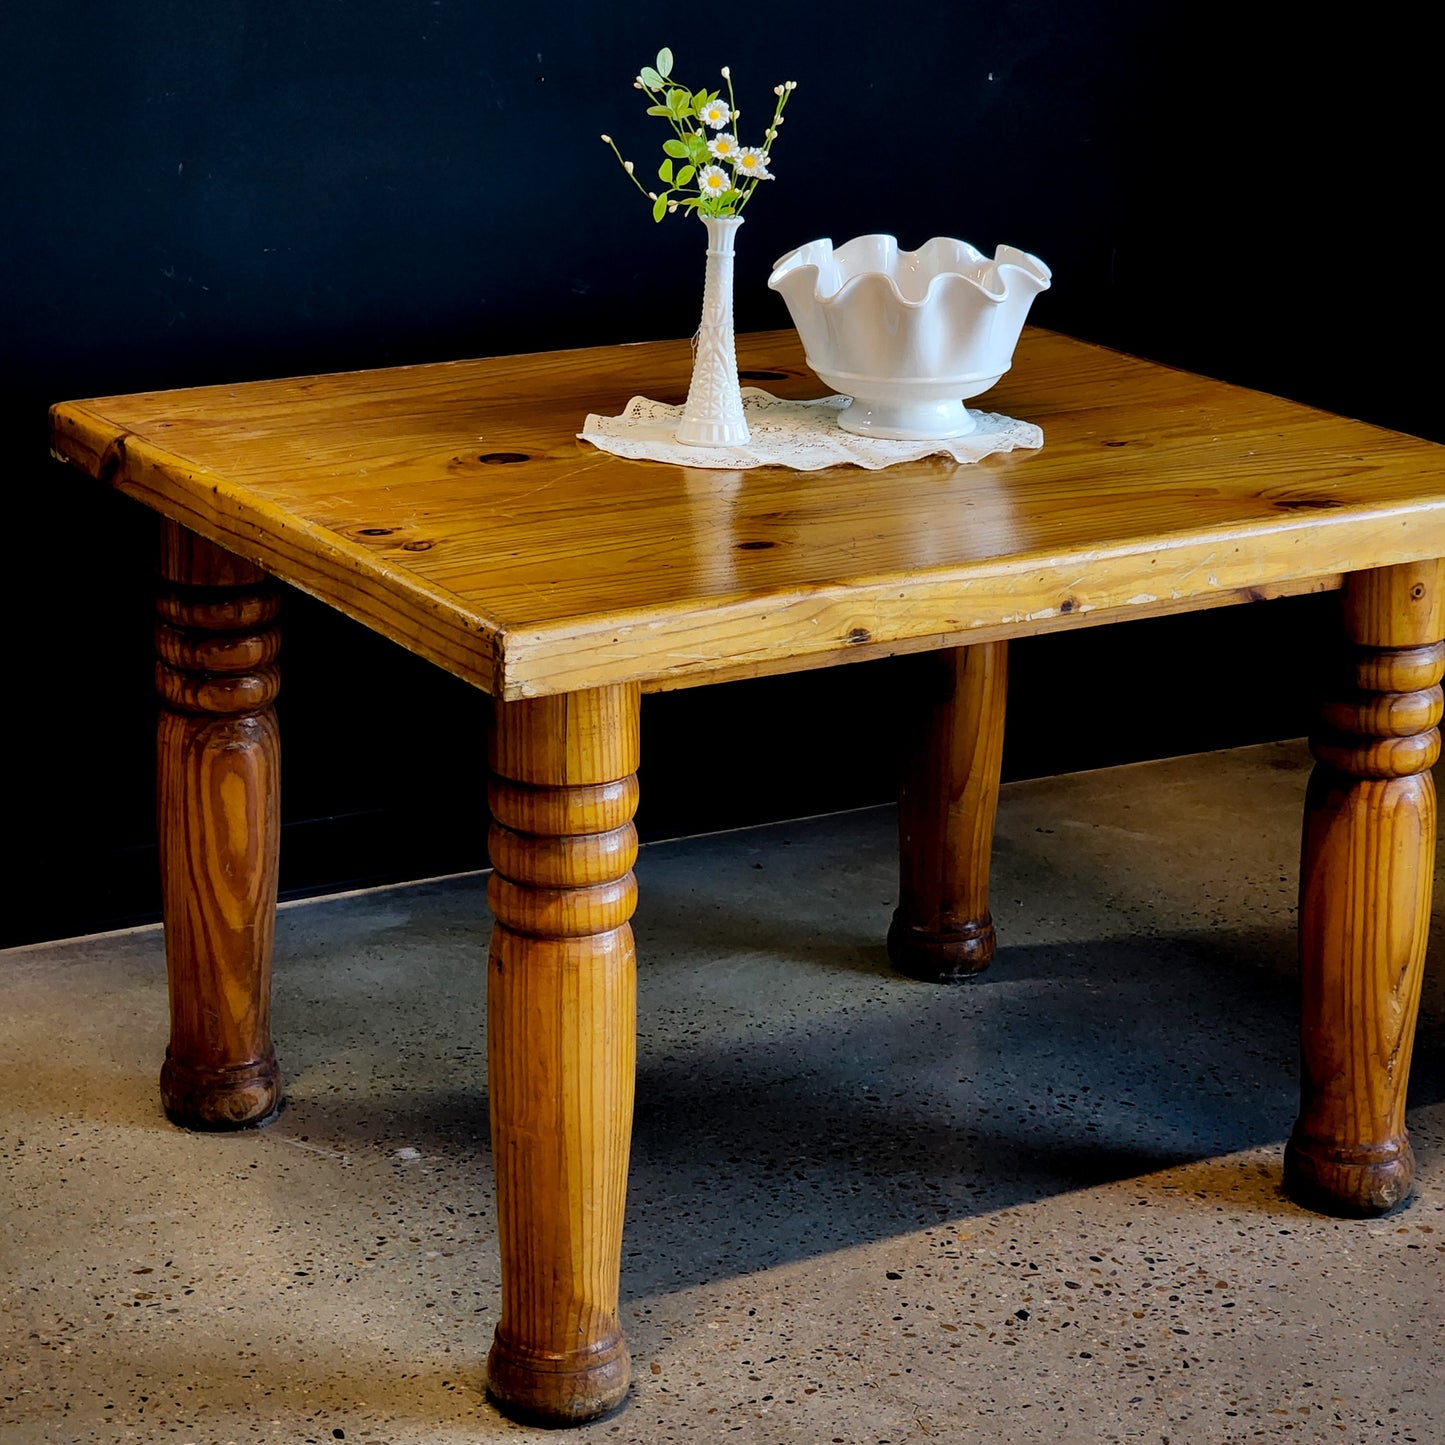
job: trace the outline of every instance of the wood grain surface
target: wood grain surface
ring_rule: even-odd
[[[1297,1201],[1331,1213],[1355,1215],[1387,1212],[1409,1196],[1415,1164],[1405,1124],[1406,1094],[1430,923],[1436,832],[1436,792],[1430,769],[1439,757],[1445,646],[1445,566],[1430,563],[1351,575],[1344,592],[1343,609],[1350,645],[1311,747],[1317,760],[1307,795],[1302,850],[1300,905],[1302,1107],[1286,1152],[1285,1182]]]
[[[894,967],[908,976],[951,983],[980,973],[995,956],[996,935],[987,899],[1003,749],[1007,677],[1007,642],[996,642],[946,650],[917,660],[914,693],[905,702],[913,710],[913,735],[899,794],[900,901],[887,934],[888,955]]]
[[[680,401],[690,372],[687,343],[654,343],[65,403],[52,411],[55,453],[485,689],[509,700],[637,680],[655,689],[817,665],[1335,586],[1345,571],[1445,555],[1445,483],[1439,446],[1031,328],[1008,375],[982,402],[1043,426],[1045,447],[964,466],[938,458],[872,473],[852,466],[801,475],[778,467],[727,473],[612,458],[576,438],[587,411],[618,413],[634,393]],[[790,331],[739,337],[739,365],[778,395],[822,395]]]
[[[162,589],[158,598],[156,683],[161,697],[157,754],[158,825],[172,1032],[161,1076],[162,1101],[171,1120],[191,1128],[221,1130],[263,1123],[280,1104],[280,1076],[270,1036],[271,977],[279,856],[279,739],[273,703],[278,691],[278,589],[254,566],[169,523],[162,532]]]
[[[595,1418],[619,1404],[630,1380],[630,1362],[618,1316],[619,1275],[635,1074],[635,952],[629,920],[634,909],[639,695],[635,685],[498,705],[490,746],[493,872],[487,894],[495,920],[488,969],[488,1059],[502,1277],[502,1311],[488,1365],[488,1392],[509,1414],[559,1425]]]

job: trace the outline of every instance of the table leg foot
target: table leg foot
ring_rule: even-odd
[[[278,689],[279,597],[263,573],[252,565],[167,521],[162,544],[163,587],[158,600],[156,679],[162,703],[158,732],[158,824],[172,1033],[160,1082],[166,1114],[180,1126],[205,1130],[237,1129],[267,1122],[280,1108],[280,1078],[270,1036],[270,986],[279,850],[279,741],[273,704]]]
[[[1331,1215],[1371,1215],[1387,1212],[1409,1197],[1414,1162],[1405,1126],[1405,1101],[1430,917],[1437,801],[1430,769],[1440,754],[1441,678],[1445,671],[1445,581],[1439,564],[1430,562],[1355,574],[1347,579],[1342,606],[1351,646],[1335,700],[1326,703],[1311,747],[1317,761],[1306,798],[1299,916],[1301,972],[1301,1110],[1285,1155],[1285,1185],[1297,1202]]]
[[[630,920],[635,904],[638,688],[632,685],[498,705],[490,750],[493,872],[488,895],[495,921],[488,970],[488,1061],[502,1269],[502,1309],[489,1366],[488,1392],[506,1413],[550,1424],[573,1424],[603,1415],[623,1401],[631,1369],[618,1317],[619,1274],[635,1073],[635,959]]]
[[[630,1359],[620,1327],[598,1339],[589,1349],[560,1354],[525,1350],[498,1331],[487,1362],[487,1393],[508,1416],[522,1421],[549,1425],[585,1423],[608,1414],[623,1404],[631,1379]]]
[[[983,970],[995,955],[996,936],[988,905],[989,871],[999,789],[1007,673],[1007,643],[996,642],[946,650],[919,660],[921,691],[914,739],[905,768],[899,802],[900,900],[888,933],[888,956],[894,968],[907,976],[934,982],[962,982]]]
[[[168,1054],[162,1068],[160,1082],[162,1101],[167,1117],[182,1127],[203,1131],[224,1131],[261,1126],[270,1122],[281,1109],[281,1089],[279,1069],[273,1049],[266,1057],[227,1069],[209,1068],[176,1060]]]
[[[894,914],[887,936],[887,956],[895,970],[909,977],[930,982],[963,982],[983,971],[993,959],[996,951],[996,934],[991,917],[986,913],[982,919],[967,921],[947,932],[911,924],[898,909]]]
[[[1330,1140],[1313,1139],[1296,1133],[1285,1148],[1284,1186],[1295,1202],[1321,1213],[1341,1217],[1370,1217],[1388,1213],[1407,1200],[1413,1186],[1414,1156],[1408,1137],[1402,1136],[1372,1147],[1342,1148]]]

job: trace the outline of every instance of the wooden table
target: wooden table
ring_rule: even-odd
[[[1402,1115],[1430,907],[1445,628],[1445,448],[1033,329],[988,404],[1043,426],[1046,446],[963,467],[938,459],[877,472],[715,472],[615,459],[574,438],[586,411],[614,412],[634,393],[681,401],[689,369],[685,342],[577,351],[67,403],[52,412],[56,454],[165,516],[159,609],[159,805],[172,1030],[161,1082],[167,1114],[189,1128],[232,1128],[266,1121],[281,1096],[268,1022],[278,834],[277,578],[303,589],[493,696],[488,1049],[504,1287],[488,1389],[508,1412],[559,1422],[595,1417],[623,1398],[630,1371],[616,1307],[634,1076],[633,876],[639,693],[917,651],[938,653],[901,796],[901,900],[888,940],[895,966],[922,978],[958,978],[985,966],[995,949],[986,888],[998,779],[1008,637],[1312,591],[1342,589],[1343,623],[1305,804],[1301,912],[1303,1103],[1285,1156],[1286,1183],[1298,1200],[1335,1213],[1379,1213],[1408,1195],[1414,1165]],[[785,396],[820,395],[791,333],[740,337],[740,368]]]

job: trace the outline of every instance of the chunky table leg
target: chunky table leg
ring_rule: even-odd
[[[1000,777],[1007,675],[1007,643],[995,642],[946,650],[922,660],[926,678],[915,738],[899,794],[900,901],[888,933],[888,955],[894,967],[908,976],[931,981],[957,981],[982,971],[994,955],[997,940],[988,906],[989,872]]]
[[[491,1118],[502,1264],[502,1311],[488,1365],[488,1391],[508,1413],[557,1425],[595,1418],[621,1403],[630,1381],[630,1363],[617,1314],[622,1231],[635,1076],[635,956],[629,920],[634,909],[639,695],[635,684],[542,699],[498,703],[490,751],[492,812],[490,904],[495,918],[489,962],[488,1041]]]
[[[163,532],[156,677],[162,703],[158,733],[158,825],[172,1032],[160,1081],[164,1108],[173,1122],[196,1129],[232,1129],[265,1122],[279,1108],[280,1079],[269,1031],[271,963],[277,890],[279,741],[272,703],[278,689],[278,596],[260,569],[167,521]]]
[[[1347,579],[1342,605],[1352,650],[1336,701],[1327,703],[1312,747],[1317,763],[1308,789],[1303,837],[1299,926],[1302,975],[1302,1105],[1285,1157],[1286,1188],[1298,1202],[1331,1214],[1365,1215],[1385,1212],[1409,1196],[1414,1161],[1404,1121],[1406,1091],[1429,923],[1435,847],[1436,797],[1430,769],[1440,753],[1441,677],[1445,670],[1445,580],[1440,563],[1427,563],[1354,574]]]

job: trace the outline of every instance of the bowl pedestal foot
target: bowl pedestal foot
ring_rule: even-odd
[[[961,400],[933,401],[920,403],[892,404],[855,398],[838,416],[838,426],[857,435],[889,439],[922,440],[953,438],[971,434],[976,428],[976,420]]]

